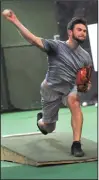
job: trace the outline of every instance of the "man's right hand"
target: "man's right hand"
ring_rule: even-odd
[[[18,22],[18,20],[15,14],[12,10],[7,9],[3,11],[2,14],[6,19],[13,23],[15,23],[17,20]]]

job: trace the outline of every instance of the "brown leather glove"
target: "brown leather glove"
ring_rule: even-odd
[[[85,92],[83,93],[87,92],[89,83],[90,83],[91,74],[92,70],[92,68],[90,65],[89,67],[85,67],[79,70],[76,77],[76,83],[78,92]]]

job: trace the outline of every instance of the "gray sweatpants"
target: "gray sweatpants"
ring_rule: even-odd
[[[68,94],[69,96],[72,93],[77,93],[77,88],[75,85],[74,87],[71,91],[67,91],[66,95],[63,94],[59,92],[55,91],[43,82],[41,85],[41,91],[40,89],[41,97],[42,107],[43,119],[42,117],[43,122],[47,123],[46,128],[46,129],[48,132],[52,132],[55,128],[56,124],[56,122],[58,119],[58,114],[61,103],[63,103],[66,107],[67,101]]]

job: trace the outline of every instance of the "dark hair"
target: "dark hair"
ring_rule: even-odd
[[[75,17],[73,18],[72,18],[70,22],[69,22],[67,26],[67,30],[73,30],[74,26],[77,24],[82,24],[86,26],[87,28],[87,22],[85,18],[81,17]]]

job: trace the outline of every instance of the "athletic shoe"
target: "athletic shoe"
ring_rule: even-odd
[[[79,141],[75,141],[75,143],[74,141],[71,147],[71,154],[75,156],[76,157],[83,157],[84,155],[84,153],[82,149],[81,148],[81,143]]]
[[[37,125],[40,131],[45,135],[49,134],[43,129],[40,129],[42,128],[38,125],[38,121],[42,118],[42,113],[41,112],[37,114]]]

